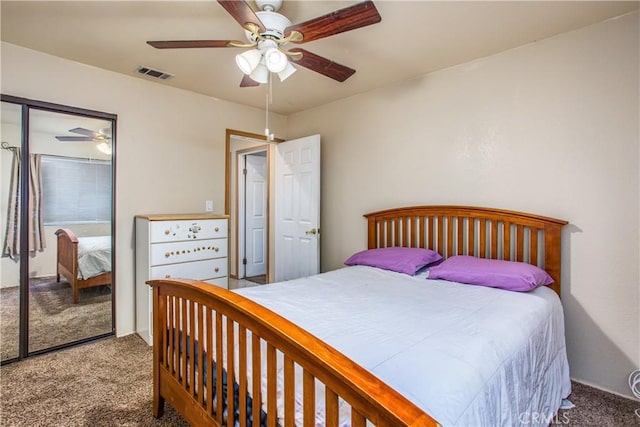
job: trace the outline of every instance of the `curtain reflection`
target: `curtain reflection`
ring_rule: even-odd
[[[7,212],[7,225],[2,255],[7,256],[15,261],[19,261],[20,247],[19,227],[20,223],[20,198],[21,152],[19,147],[3,147],[13,152],[11,169],[9,202]],[[33,153],[30,157],[29,180],[30,185],[29,202],[30,219],[29,230],[29,252],[43,251],[46,247],[46,240],[44,232],[44,215],[42,199],[42,172],[41,165],[42,155]]]

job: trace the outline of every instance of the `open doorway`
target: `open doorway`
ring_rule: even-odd
[[[238,279],[243,279],[250,282],[261,284],[266,284],[268,260],[268,195],[269,181],[266,149],[243,151],[238,152],[238,245]]]
[[[227,130],[227,154],[226,213],[230,216],[229,245],[229,266],[230,288],[244,287],[269,283],[271,258],[270,231],[270,179],[271,169],[270,164],[272,144],[266,143],[262,136],[234,130]]]

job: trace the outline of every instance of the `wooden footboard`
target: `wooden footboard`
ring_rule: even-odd
[[[339,419],[339,401],[344,400],[351,408],[351,426],[364,426],[368,420],[375,425],[394,425],[435,426],[436,421],[383,382],[336,350],[299,327],[264,307],[233,292],[201,282],[184,280],[155,280],[148,282],[153,288],[154,336],[154,387],[153,412],[156,417],[162,416],[165,399],[193,425],[234,425],[234,418],[223,414],[235,414],[240,426],[259,425],[264,410],[267,426],[292,426],[296,424],[296,414],[302,414],[304,425],[316,425],[316,412],[321,412],[326,426],[337,426]],[[302,389],[296,390],[296,378],[301,379]],[[319,383],[324,385],[324,392],[317,392]]]
[[[73,295],[73,304],[78,303],[79,297],[79,289],[110,284],[112,283],[112,278],[111,271],[88,279],[78,279],[78,238],[70,229],[58,229],[55,233],[57,237],[57,256],[56,279],[59,283],[61,274],[66,279],[72,287]]]

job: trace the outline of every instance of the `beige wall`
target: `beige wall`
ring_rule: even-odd
[[[224,212],[225,156],[225,133],[228,128],[261,134],[264,128],[264,111],[171,88],[161,84],[110,72],[40,53],[2,42],[1,91],[5,94],[118,114],[116,146],[116,245],[115,251],[117,332],[119,336],[131,333],[135,327],[134,259],[134,214],[204,212],[204,200],[213,200],[215,212]],[[273,129],[286,129],[286,118],[272,113]]]
[[[489,206],[536,213],[570,221],[563,233],[563,300],[566,318],[566,332],[572,377],[621,394],[631,395],[625,381],[631,371],[640,367],[639,256],[639,52],[638,13],[633,14],[388,87],[289,116],[288,133],[291,138],[321,132],[323,140],[322,219],[322,270],[337,269],[350,254],[366,246],[364,212],[397,206],[420,204],[455,204]]]

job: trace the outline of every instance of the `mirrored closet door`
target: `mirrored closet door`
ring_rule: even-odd
[[[0,182],[2,201],[2,237],[0,331],[3,362],[91,340],[114,333],[114,291],[113,250],[114,245],[113,202],[113,153],[115,134],[115,115],[2,96],[2,176]]]

